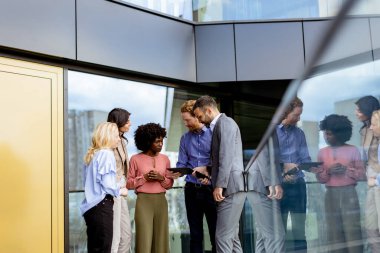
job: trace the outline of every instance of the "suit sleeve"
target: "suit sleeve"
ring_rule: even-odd
[[[276,154],[275,150],[278,149],[278,142],[276,145],[276,139],[272,138],[271,137],[268,141],[268,142],[259,155],[257,159],[258,165],[262,179],[263,182],[265,187],[269,186],[273,186],[281,184],[279,172],[279,159],[277,155]]]
[[[234,157],[234,151],[236,143],[236,139],[237,131],[236,126],[231,122],[227,120],[220,121],[219,128],[215,128],[216,133],[219,139],[219,162],[218,175],[216,180],[215,187],[227,188],[228,183],[230,174],[232,169]]]

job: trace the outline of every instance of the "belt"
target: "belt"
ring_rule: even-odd
[[[212,186],[210,185],[206,185],[198,183],[200,184],[196,184],[191,182],[186,182],[185,187],[194,188],[199,188],[197,189],[202,188],[208,188],[212,189]]]

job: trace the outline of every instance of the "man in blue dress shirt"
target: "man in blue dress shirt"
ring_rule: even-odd
[[[284,191],[284,195],[281,201],[281,211],[283,218],[284,226],[286,232],[288,218],[290,214],[292,227],[293,248],[289,251],[307,252],[307,245],[305,233],[306,209],[306,185],[303,172],[300,170],[294,174],[284,176],[282,186]],[[280,155],[280,162],[284,164],[283,171],[285,173],[302,163],[311,161],[309,154],[304,132],[299,128],[296,125],[300,118],[303,108],[303,103],[299,98],[295,98],[288,107],[281,122],[276,128],[279,141]]]
[[[216,219],[217,215],[216,210],[216,204],[212,196],[213,189],[210,182],[206,184],[201,184],[199,180],[192,175],[187,175],[185,179],[186,183],[185,188],[185,202],[188,222],[190,229],[190,252],[195,253],[203,253],[203,217],[206,216],[212,248],[212,252],[216,252],[215,247],[215,237]],[[188,168],[207,167],[210,163],[210,158],[212,131],[199,122],[192,110],[196,100],[190,100],[181,105],[181,116],[185,126],[190,130],[181,137],[177,167],[190,167]]]

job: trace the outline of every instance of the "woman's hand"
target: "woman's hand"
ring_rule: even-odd
[[[154,181],[153,179],[152,181],[150,174],[152,172],[149,172],[143,175],[145,180],[149,182]]]
[[[376,178],[374,177],[370,177],[368,180],[367,184],[369,184],[367,185],[371,187],[376,185]]]
[[[157,181],[161,182],[165,180],[165,177],[161,175],[158,171],[154,170],[152,170],[148,173],[147,174],[149,179],[151,179],[148,181]]]
[[[328,168],[328,173],[331,174],[339,175],[340,174],[344,174],[346,171],[347,167],[342,165],[341,163],[336,163],[332,165]]]
[[[120,188],[119,193],[121,196],[126,197],[128,194],[128,189],[124,187],[122,188]]]

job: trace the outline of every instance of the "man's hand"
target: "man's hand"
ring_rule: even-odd
[[[267,196],[268,198],[280,200],[283,196],[283,190],[281,186],[282,185],[276,185],[274,186],[270,186],[268,187],[269,191],[269,195]]]
[[[220,202],[224,200],[226,198],[222,195],[223,191],[223,189],[224,188],[216,187],[213,192],[214,199],[216,202]]]
[[[196,172],[198,172],[207,176],[208,177],[210,177],[206,166],[202,166],[198,167],[195,167],[193,170],[192,176],[197,177],[196,174]],[[204,178],[202,179],[198,179],[200,183],[205,185],[209,184],[210,180],[208,178]]]
[[[179,172],[175,172],[169,171],[169,173],[167,175],[168,178],[177,179],[179,179],[177,178],[184,176]]]
[[[285,173],[294,168],[298,166],[297,164],[293,163],[284,163],[283,168],[283,172]],[[296,175],[287,175],[284,177],[284,181],[290,183],[291,183],[295,182],[296,178]]]
[[[316,174],[323,172],[323,168],[321,167],[311,167],[309,171]]]
[[[283,170],[285,173],[289,171],[289,170],[294,168],[298,166],[297,164],[293,163],[284,163],[283,168]]]

